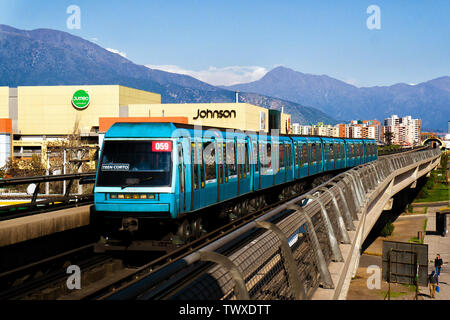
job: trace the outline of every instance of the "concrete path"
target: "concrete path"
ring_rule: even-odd
[[[435,294],[435,300],[450,300],[450,233],[445,238],[440,235],[428,234],[425,236],[424,243],[428,245],[428,252],[429,262],[428,273],[429,275],[434,268],[434,260],[439,252],[444,264],[441,269],[441,273],[439,279],[440,292]],[[427,231],[435,232],[435,213],[442,207],[429,207],[427,214],[428,221],[427,222]],[[430,295],[429,289],[421,286],[420,291],[424,300],[430,300],[429,293]]]

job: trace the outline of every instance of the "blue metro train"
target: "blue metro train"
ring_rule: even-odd
[[[171,223],[177,236],[183,241],[200,236],[203,230],[203,222],[212,216],[229,217],[239,217],[263,207],[268,204],[305,190],[307,184],[324,172],[341,170],[375,160],[378,158],[376,141],[368,139],[349,139],[288,135],[271,136],[260,133],[228,133],[224,129],[196,128],[192,125],[169,123],[115,123],[105,135],[98,168],[94,192],[95,200],[91,217],[97,226],[105,230],[124,230],[140,232],[147,226],[159,222]]]

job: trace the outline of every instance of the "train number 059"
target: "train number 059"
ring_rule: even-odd
[[[172,142],[170,141],[153,141],[152,144],[152,151],[155,152],[171,152],[172,150]]]

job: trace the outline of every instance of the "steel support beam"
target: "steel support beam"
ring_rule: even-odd
[[[339,262],[343,261],[343,257],[341,252],[333,229],[326,210],[325,206],[321,200],[317,197],[315,197],[309,194],[308,194],[304,197],[318,202],[321,208],[320,212],[325,225],[327,231],[330,244],[330,246],[332,253],[332,257],[333,261],[335,261]]]
[[[342,243],[347,244],[351,243],[349,236],[347,232],[347,228],[338,205],[335,195],[327,188],[325,187],[321,187],[317,189],[326,192],[331,196],[333,204],[335,208],[335,210],[337,217],[339,229],[343,240]]]

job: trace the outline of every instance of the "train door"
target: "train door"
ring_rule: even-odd
[[[216,148],[217,170],[218,174],[217,181],[218,179],[217,188],[217,192],[218,198],[217,196],[217,201],[222,201],[225,199],[226,195],[226,181],[228,181],[228,177],[226,177],[225,172],[226,165],[225,164],[225,160],[226,154],[225,145],[223,141],[216,140]]]
[[[293,142],[294,148],[295,157],[294,155],[295,162],[294,169],[294,179],[298,179],[300,178],[301,160],[300,162],[301,152],[301,145],[297,142],[295,141]]]
[[[317,173],[316,172],[317,164],[316,143],[308,143],[309,149],[309,162],[308,160],[309,166],[309,175],[313,175]]]
[[[200,162],[199,164],[200,155],[198,151],[198,145],[194,140],[191,143],[191,211],[200,208]]]
[[[260,140],[259,143],[260,159],[261,163],[260,168],[260,188],[263,189],[273,185],[273,168],[272,157],[272,146],[271,141],[264,140]]]
[[[286,146],[286,150],[287,160],[286,169],[287,175],[286,179],[287,181],[291,181],[294,179],[295,175],[295,171],[293,167],[293,155],[295,155],[295,153],[293,151],[294,144],[292,142],[288,142],[285,146]]]
[[[228,176],[228,180],[226,183],[226,197],[229,198],[235,197],[238,193],[238,186],[239,180],[238,182],[237,167],[236,152],[235,143],[235,139],[231,140],[227,140],[226,143],[227,170]]]
[[[253,185],[253,189],[251,190],[259,190],[260,188],[260,169],[259,152],[259,148],[257,140],[252,142],[253,158]]]
[[[204,180],[201,196],[203,206],[207,206],[216,203],[219,199],[219,181],[220,179],[217,162],[217,155],[216,144],[215,139],[208,138],[203,140],[202,147],[202,153],[203,157],[202,162],[202,168],[204,168],[204,178],[201,179]]]
[[[250,190],[251,181],[250,168],[249,142],[249,138],[247,137],[246,136],[245,140],[240,143],[241,151],[242,164],[241,166],[242,170],[241,183],[241,189],[240,193],[243,194],[248,193]]]
[[[301,145],[301,177],[304,177],[309,175],[308,149],[308,145],[306,142],[302,142]]]
[[[178,175],[179,193],[178,212],[181,213],[186,211],[186,174],[183,148],[182,143],[183,142],[178,142],[177,146],[178,152]]]
[[[281,139],[278,143],[278,163],[277,161],[278,166],[278,170],[275,170],[275,167],[274,170],[274,184],[280,184],[285,182],[286,177],[285,156],[285,148],[284,143]]]

